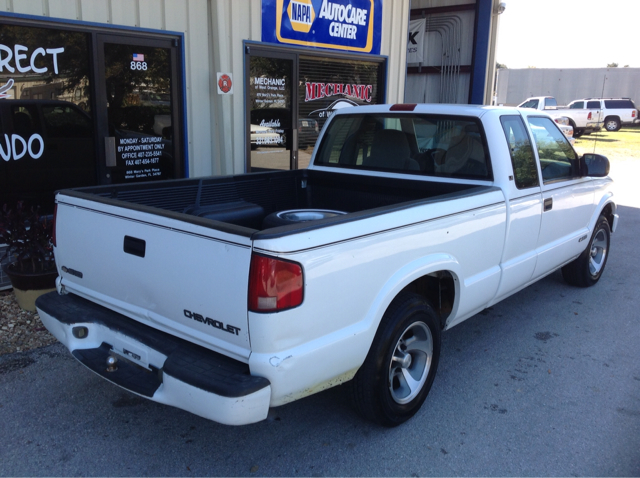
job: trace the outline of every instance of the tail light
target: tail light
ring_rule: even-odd
[[[636,114],[637,110],[632,110],[632,117],[635,118],[636,116]]]
[[[57,220],[56,222],[57,214],[57,206],[58,208],[57,202],[54,207],[54,211],[52,229],[52,234],[51,241],[54,247],[57,247],[56,232],[56,228]]]
[[[249,278],[248,309],[253,312],[276,312],[292,308],[301,304],[303,299],[303,275],[301,265],[295,262],[287,261],[257,254],[252,254]]]
[[[590,111],[588,115],[588,120],[591,120],[592,118],[592,114]]]

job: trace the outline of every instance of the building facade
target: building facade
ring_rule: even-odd
[[[270,169],[306,168],[321,127],[336,109],[360,104],[419,102],[483,103],[492,74],[496,0],[315,0],[0,0],[0,205],[21,200],[52,210],[54,191],[62,188],[244,173]],[[424,62],[407,64],[409,21],[418,17],[427,17],[423,45],[427,51]],[[453,58],[439,58],[453,49],[462,52]],[[447,22],[455,23],[455,34],[448,34]]]

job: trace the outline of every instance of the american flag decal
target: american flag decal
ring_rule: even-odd
[[[133,56],[133,61],[143,62],[144,60],[144,55],[142,54],[134,53]]]

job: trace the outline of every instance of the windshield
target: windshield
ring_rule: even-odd
[[[484,134],[477,119],[472,118],[428,115],[350,114],[335,117],[326,131],[314,162],[315,165],[370,170],[375,170],[422,175],[491,180],[491,174]]]

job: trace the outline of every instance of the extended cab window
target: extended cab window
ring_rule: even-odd
[[[517,115],[501,116],[502,127],[505,133],[511,157],[514,172],[515,184],[518,189],[522,189],[539,186],[539,176],[531,143],[525,127],[521,117]]]
[[[571,104],[568,106],[572,109],[580,109],[584,108],[584,101],[579,101]]]
[[[544,182],[569,179],[579,176],[579,167],[576,153],[566,139],[564,135],[550,118],[540,117],[529,117],[528,120],[534,139],[538,153]]]
[[[490,180],[491,174],[484,135],[476,119],[444,116],[397,114],[363,114],[341,115],[334,118],[326,131],[315,160],[316,165],[396,172],[422,175]]]

